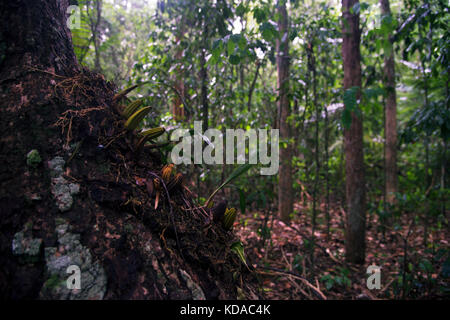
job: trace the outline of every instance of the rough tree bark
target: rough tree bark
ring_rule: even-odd
[[[385,187],[386,201],[391,204],[393,204],[395,198],[394,193],[397,192],[398,179],[397,174],[397,122],[396,105],[395,70],[394,52],[392,46],[392,42],[390,38],[391,47],[390,45],[391,51],[385,53],[384,62],[384,83],[387,93],[386,92],[385,109]],[[380,0],[381,9],[382,15],[387,16],[391,15],[389,0]]]
[[[365,259],[365,186],[364,167],[363,144],[363,127],[362,114],[357,115],[354,111],[351,114],[351,123],[350,127],[344,129],[344,143],[346,166],[346,200],[347,204],[346,225],[346,240],[345,244],[347,261],[355,263],[364,263]],[[353,13],[353,6],[360,1],[353,0],[342,0],[343,19],[342,30],[343,38],[342,49],[344,72],[344,90],[356,87],[361,88],[361,70],[359,13]]]
[[[286,1],[279,0],[277,4],[277,10],[279,15],[278,26],[280,37],[276,41],[276,49],[277,55],[276,59],[278,78],[277,76],[278,102],[278,115],[280,134],[280,140],[285,141],[290,138],[290,129],[287,120],[290,113],[290,105],[288,96],[289,88],[289,54],[288,17],[286,7]],[[278,189],[278,208],[280,217],[283,221],[288,222],[293,211],[292,169],[291,171],[292,147],[288,143],[286,148],[281,147],[280,150],[279,184]]]
[[[123,117],[117,112],[121,106],[113,84],[106,82],[102,76],[79,67],[73,52],[70,32],[66,26],[68,0],[18,0],[0,2],[0,47],[8,48],[0,56],[0,184],[0,299],[232,299],[237,299],[239,286],[245,298],[257,298],[254,277],[229,248],[237,238],[216,224],[208,225],[208,220],[195,209],[188,193],[178,183],[178,189],[162,190],[157,210],[155,204],[153,176],[160,173],[161,160],[149,150],[138,153],[129,146],[136,142],[136,133],[125,130]],[[81,290],[73,291],[66,288],[66,268],[73,263],[81,268]]]

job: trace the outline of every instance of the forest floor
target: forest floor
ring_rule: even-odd
[[[311,216],[304,213],[312,210],[296,203],[295,210],[299,213],[288,226],[272,214],[248,213],[240,219],[235,231],[244,244],[246,254],[250,262],[261,270],[259,278],[267,299],[425,299],[449,297],[449,231],[445,228],[429,231],[428,244],[424,245],[423,237],[424,231],[420,223],[412,223],[406,214],[399,229],[386,231],[384,241],[381,232],[374,226],[378,226],[377,217],[373,215],[368,216],[366,237],[367,241],[366,260],[365,265],[353,265],[345,262],[344,253],[344,210],[339,206],[330,209],[330,237],[327,239],[325,216],[321,214],[317,218],[317,227],[314,233],[315,238],[314,253],[311,255]],[[369,290],[366,283],[368,277],[367,268],[370,264],[381,267],[381,288]],[[405,239],[407,235],[406,260],[405,264]],[[321,212],[325,211],[322,204]],[[407,285],[403,289],[403,282]]]

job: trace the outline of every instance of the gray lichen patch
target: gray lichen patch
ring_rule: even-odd
[[[101,266],[98,261],[94,262],[89,249],[80,243],[80,234],[69,233],[69,225],[59,219],[57,221],[56,231],[58,238],[58,247],[53,247],[45,248],[45,258],[48,276],[47,280],[42,287],[40,294],[40,299],[77,300],[93,300],[102,299],[106,291],[107,280],[105,271]],[[67,280],[72,274],[67,273],[68,267],[74,265],[80,268],[80,279],[81,289],[68,289]]]
[[[62,212],[67,211],[72,207],[73,203],[73,196],[79,193],[80,186],[77,184],[71,183],[61,176],[56,178],[52,178],[52,187],[51,191],[56,201],[58,207]]]
[[[204,293],[200,286],[192,280],[191,276],[185,271],[181,269],[180,268],[180,273],[192,295],[192,299],[195,300],[206,300],[205,294]]]
[[[18,256],[23,262],[30,263],[37,262],[39,259],[40,252],[42,244],[42,239],[34,238],[33,239],[32,235],[25,229],[15,234],[12,243],[12,251],[13,255]]]
[[[61,212],[68,211],[72,207],[73,203],[73,196],[79,193],[80,188],[79,184],[71,183],[65,179],[62,175],[64,171],[65,160],[61,157],[58,156],[48,162],[48,165],[52,179],[51,180],[51,191],[56,201],[56,203]]]
[[[62,175],[64,171],[64,168],[65,162],[63,158],[59,156],[56,156],[56,157],[49,161],[48,162],[48,166],[51,171],[51,176],[53,177],[57,177]]]

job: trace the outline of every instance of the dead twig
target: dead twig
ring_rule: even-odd
[[[257,269],[263,269],[273,271],[279,274],[282,274],[294,277],[294,278],[298,279],[308,287],[322,300],[327,300],[326,296],[316,287],[309,282],[308,280],[294,272],[282,270],[280,269],[269,267],[265,267],[257,266]]]
[[[395,278],[392,278],[385,286],[384,288],[380,290],[379,294],[381,294],[385,292],[393,282],[394,282]]]

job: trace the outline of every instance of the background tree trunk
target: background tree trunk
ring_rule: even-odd
[[[363,129],[362,114],[357,115],[354,111],[351,115],[351,124],[349,128],[344,130],[344,142],[346,165],[346,199],[347,203],[346,226],[346,257],[347,261],[355,263],[364,263],[365,259],[365,186],[364,167],[363,144]],[[359,15],[358,13],[351,13],[355,4],[359,2],[354,0],[342,0],[343,20],[343,37],[342,50],[344,70],[344,90],[354,87],[358,87],[358,92],[361,88],[361,69]]]
[[[207,89],[208,91],[208,72],[206,62],[206,52],[207,48],[206,47],[207,35],[208,29],[206,20],[204,22],[204,41],[203,45],[200,50],[201,50],[200,55],[200,59],[201,67],[200,65],[201,93],[202,108],[203,128],[202,128],[205,132],[208,128],[209,118],[209,111],[208,94]]]
[[[95,0],[93,4],[89,0],[86,4],[88,13],[90,29],[91,29],[94,48],[95,57],[94,62],[94,67],[95,71],[101,73],[102,71],[100,56],[100,40],[101,34],[99,28],[101,23],[102,13],[102,0]],[[91,7],[92,4],[92,9]]]
[[[175,32],[177,32],[176,39],[177,50],[175,56],[176,62],[178,65],[176,69],[175,74],[174,84],[175,88],[182,97],[185,97],[185,92],[183,75],[184,69],[182,66],[183,60],[182,61],[184,51],[181,42],[183,38],[184,34],[184,17],[180,17],[179,29]],[[183,102],[180,96],[177,93],[173,102],[172,112],[173,116],[176,121],[180,121],[184,120],[185,116],[184,111],[186,106],[182,106]]]
[[[394,59],[394,53],[391,38],[390,41],[390,52],[385,52],[384,63],[384,85],[387,91],[385,103],[385,184],[386,201],[392,205],[395,198],[394,194],[397,190],[398,181],[397,174],[397,125],[396,102],[395,62]],[[387,16],[391,15],[389,0],[380,0],[382,15]]]
[[[277,55],[276,59],[278,76],[277,81],[277,88],[279,91],[278,106],[280,137],[280,141],[285,141],[290,138],[290,131],[287,119],[290,113],[290,108],[288,95],[289,89],[289,47],[288,24],[288,17],[286,7],[286,2],[283,0],[277,2],[277,8],[279,16],[278,27],[280,37],[276,41],[276,49]],[[280,150],[279,184],[278,189],[278,204],[279,214],[282,220],[286,222],[290,220],[290,215],[293,211],[292,171],[291,169],[292,149],[289,143],[286,148],[281,147]]]

